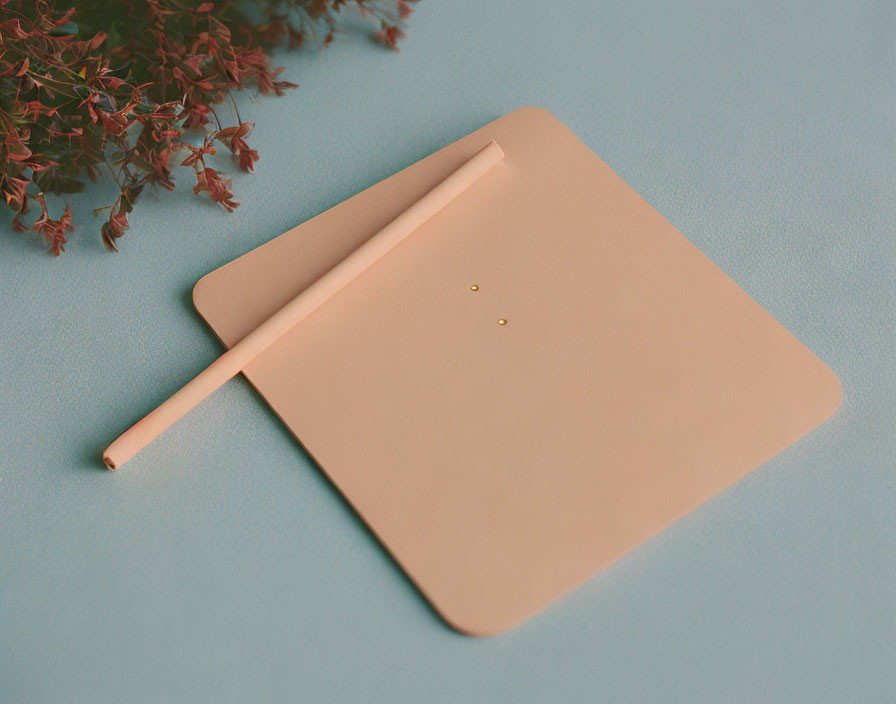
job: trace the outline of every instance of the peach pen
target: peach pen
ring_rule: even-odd
[[[103,455],[103,462],[111,471],[118,468],[214,391],[239,373],[255,358],[403,240],[475,182],[505,156],[496,142],[492,141],[373,236],[217,359],[196,377],[158,407],[133,425],[108,446]]]

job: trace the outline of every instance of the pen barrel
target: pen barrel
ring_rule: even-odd
[[[134,424],[113,442],[103,453],[103,461],[108,469],[115,470],[222,385],[241,371],[248,362],[243,360],[245,350],[238,350],[236,346],[223,354],[198,375],[159,406]]]
[[[117,438],[103,453],[103,460],[108,469],[117,469],[170,426],[242,370],[254,359],[397,245],[458,196],[505,156],[500,147],[492,141],[388,224],[222,355],[185,386]]]

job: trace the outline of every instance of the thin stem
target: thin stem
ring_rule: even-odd
[[[114,171],[111,165],[104,156],[103,161],[116,183],[120,191],[124,190],[118,177]]]
[[[237,118],[239,124],[242,124],[242,120],[236,103],[233,97],[232,93],[228,92],[228,96],[234,108]]]
[[[214,117],[216,121],[219,132],[222,128],[222,124],[213,106],[214,105],[209,104],[208,106]]]

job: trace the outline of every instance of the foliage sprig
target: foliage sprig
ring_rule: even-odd
[[[205,162],[219,148],[229,151],[241,171],[251,172],[260,155],[247,143],[253,124],[241,120],[231,93],[253,83],[261,93],[280,95],[297,85],[280,78],[282,67],[271,67],[270,51],[277,46],[298,47],[309,39],[326,48],[334,39],[340,12],[349,4],[378,24],[378,40],[395,50],[414,0],[70,0],[0,0],[0,152],[5,167],[0,172],[0,191],[15,215],[11,225],[17,232],[40,232],[53,254],[60,255],[74,226],[68,203],[58,218],[51,217],[43,193],[70,194],[84,190],[86,179],[96,181],[105,170],[114,180],[120,193],[112,203],[94,212],[106,214],[100,230],[104,244],[113,251],[129,225],[128,217],[147,185],[174,190],[173,168],[179,164],[194,168],[194,193],[205,193],[228,212],[236,208],[231,180]],[[216,107],[229,100],[236,124],[225,125]],[[30,226],[23,221],[33,200],[41,210]]]

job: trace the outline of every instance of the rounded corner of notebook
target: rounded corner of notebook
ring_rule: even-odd
[[[822,363],[823,370],[829,387],[827,392],[830,400],[828,409],[825,418],[829,418],[834,415],[841,406],[843,402],[844,397],[842,384],[837,374],[826,364]]]
[[[214,271],[201,277],[193,286],[191,295],[194,308],[202,315],[205,304],[209,295],[208,290],[210,283],[210,278]]]
[[[452,629],[464,636],[476,638],[489,638],[497,636],[511,629],[519,623],[521,618],[508,623],[501,620],[480,619],[464,614],[456,614],[448,612],[437,605],[432,604],[441,619]]]
[[[557,122],[561,122],[555,115],[545,108],[533,105],[527,105],[516,108],[505,115],[504,117],[516,116],[535,119],[544,118]]]
[[[438,616],[452,629],[465,636],[479,638],[488,638],[497,636],[510,630],[522,623],[537,613],[540,609],[507,609],[506,593],[495,594],[491,599],[486,593],[479,593],[475,599],[468,592],[466,597],[459,594],[446,595],[444,591],[436,596],[433,591],[421,587],[421,591]],[[485,603],[490,601],[490,606]]]

